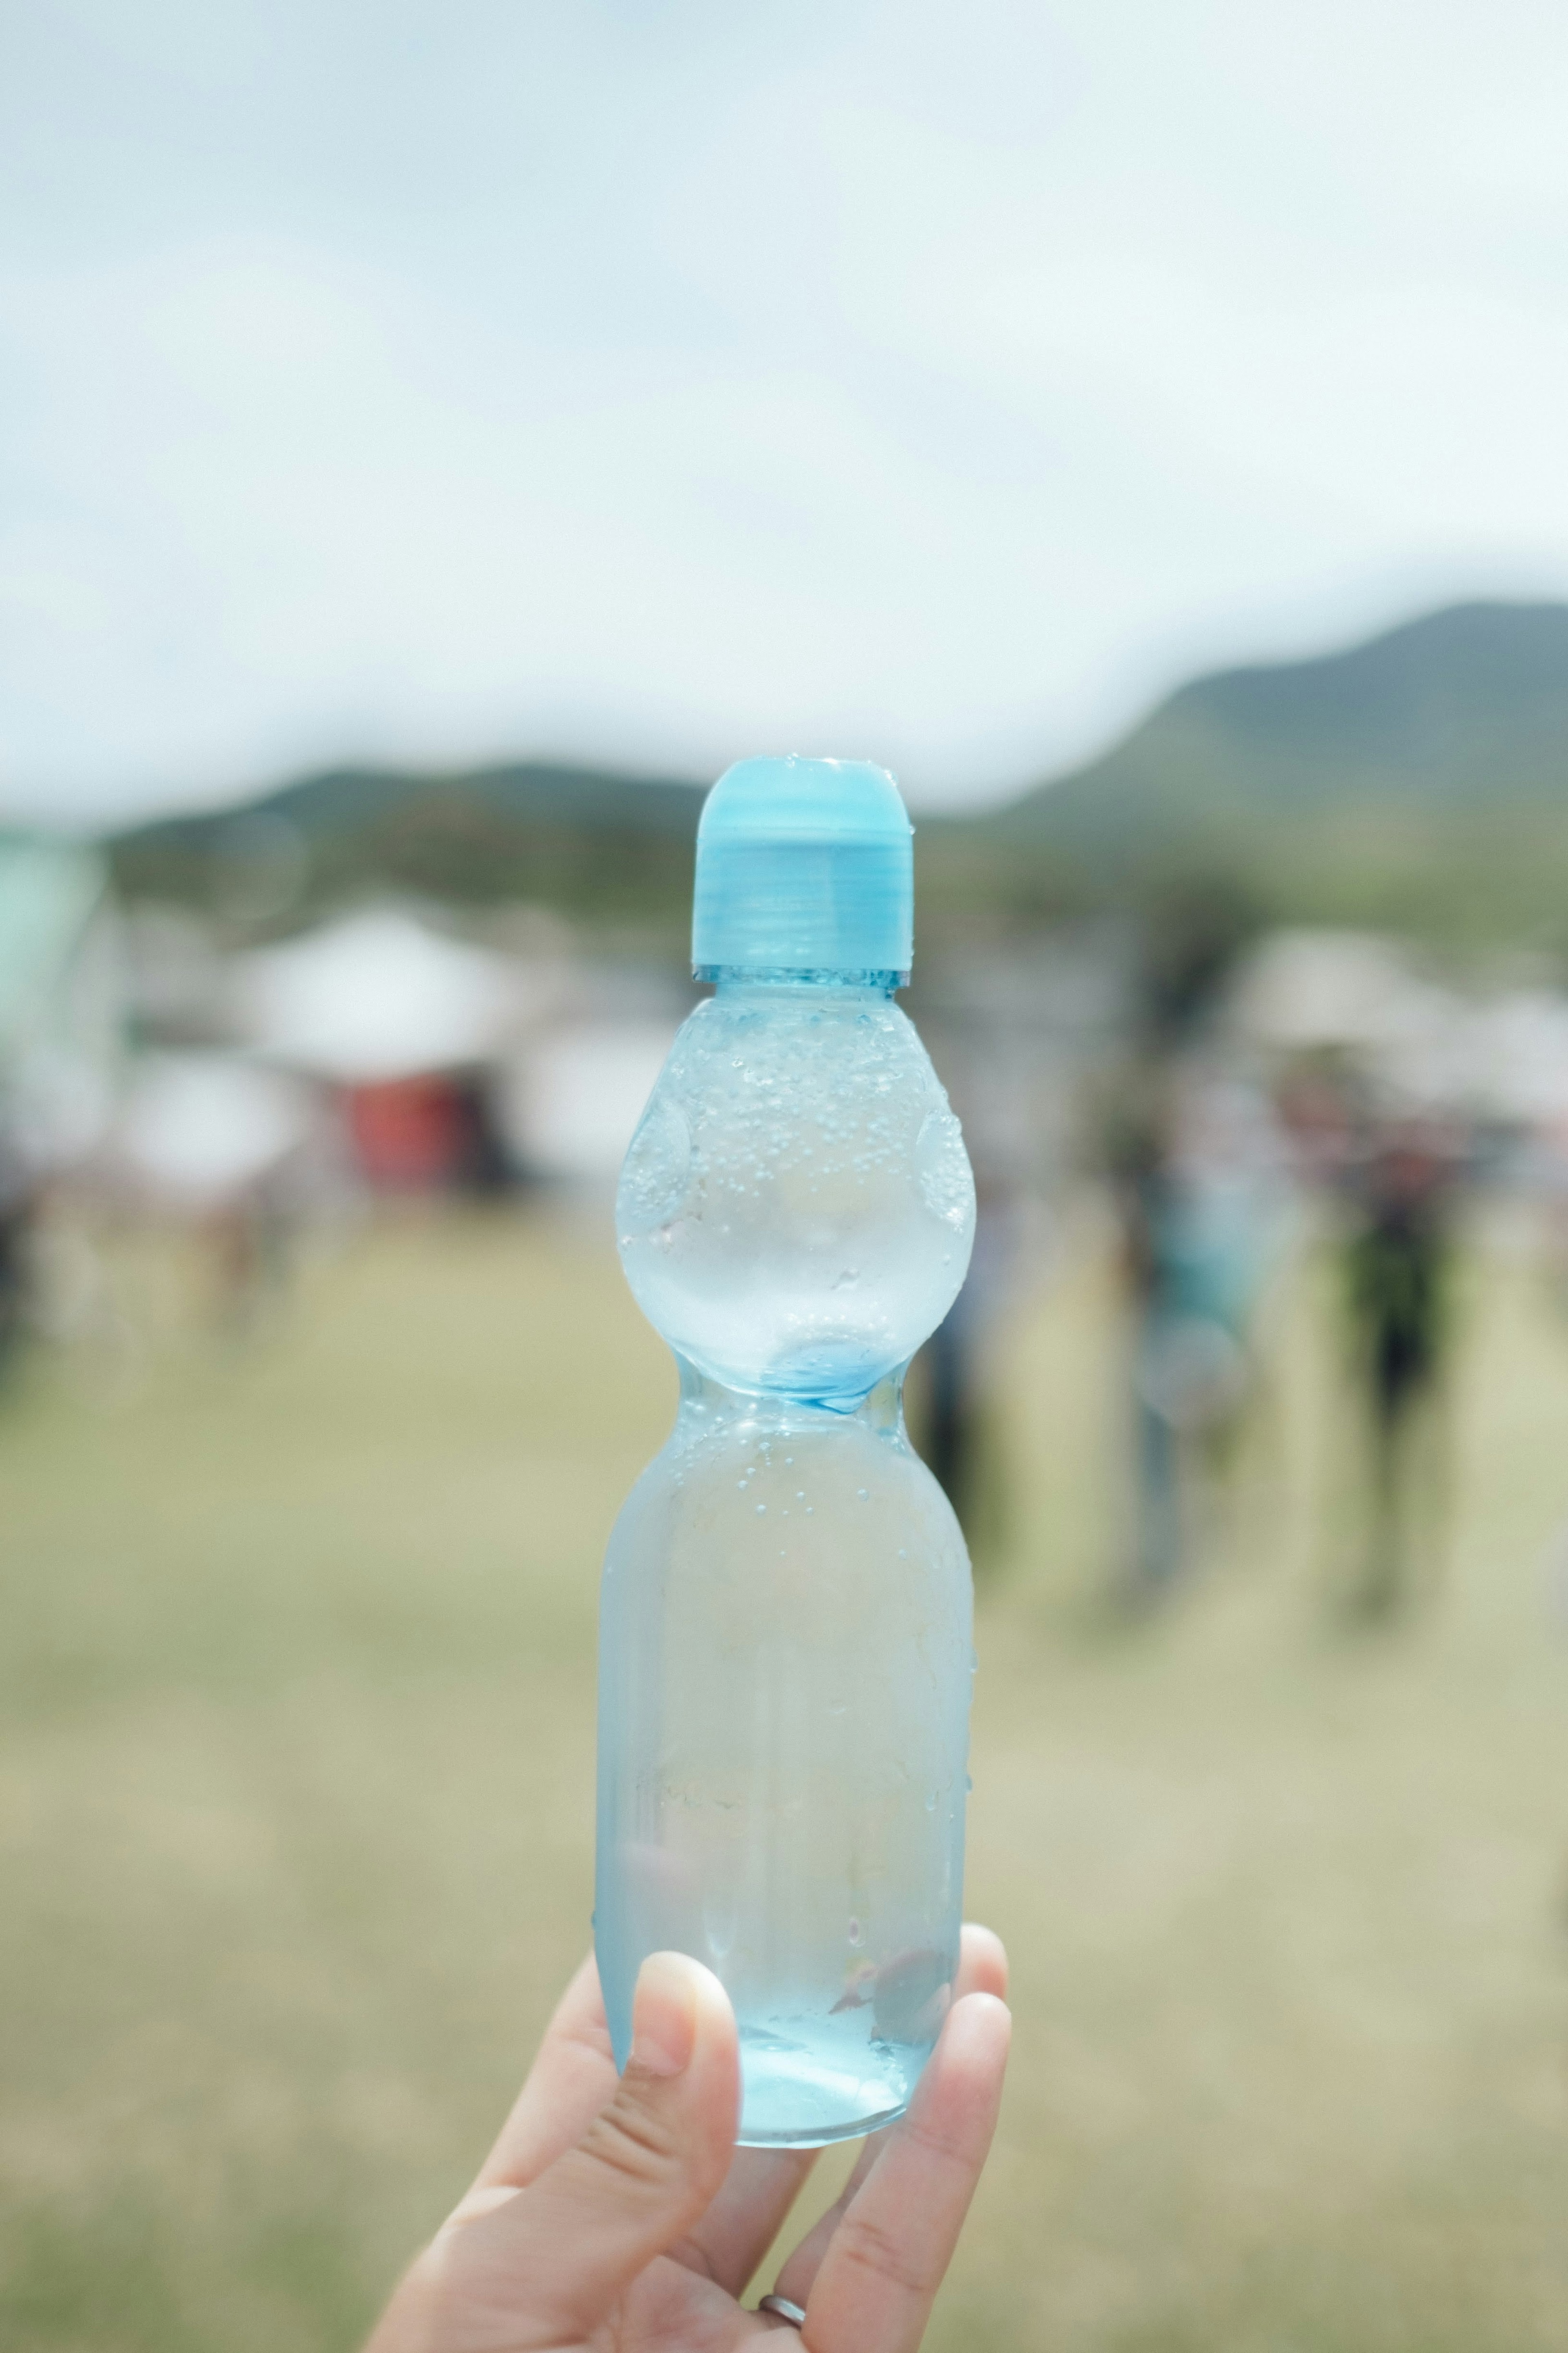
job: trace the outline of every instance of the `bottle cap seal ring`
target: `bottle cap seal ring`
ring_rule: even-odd
[[[749,758],[730,767],[707,796],[698,833],[691,963],[700,979],[728,970],[797,975],[832,973],[889,975],[907,980],[912,958],[912,829],[893,776],[872,763],[786,756]]]

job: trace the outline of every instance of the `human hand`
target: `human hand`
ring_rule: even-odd
[[[476,2182],[399,2285],[365,2353],[732,2353],[796,2324],[736,2301],[783,2222],[818,2152],[734,2147],[741,2077],[734,2016],[718,1978],[687,1956],[659,1953],[645,1963],[635,1991],[633,2053],[617,2080],[594,1959],[584,1962],[558,2007],[521,2093]],[[843,2194],[786,2259],[774,2292],[806,2312],[798,2341],[810,2353],[914,2353],[957,2239],[995,2126],[1010,2027],[1005,1949],[987,1929],[965,1927],[953,2002],[905,2117],[868,2138]]]

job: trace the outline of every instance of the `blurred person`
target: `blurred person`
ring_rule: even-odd
[[[1333,1056],[1319,1056],[1300,1059],[1281,1074],[1275,1092],[1276,1107],[1297,1176],[1308,1191],[1321,1196],[1342,1186],[1353,1159],[1365,1114],[1363,1081],[1353,1067]]]
[[[32,1323],[35,1267],[34,1237],[37,1206],[35,1188],[19,1157],[0,1132],[0,1379],[4,1377],[16,1358]]]
[[[213,1205],[197,1223],[209,1321],[219,1335],[234,1343],[255,1338],[284,1298],[289,1273],[292,1217],[283,1186],[260,1180]]]
[[[1134,1528],[1125,1592],[1138,1605],[1167,1596],[1191,1565],[1208,1505],[1236,1449],[1242,1416],[1255,1384],[1248,1325],[1266,1261],[1266,1192],[1277,1158],[1270,1116],[1259,1097],[1200,1060],[1235,959],[1257,926],[1257,911],[1245,892],[1218,876],[1170,880],[1139,912],[1136,991],[1140,1059],[1113,1098],[1107,1159],[1111,1192],[1121,1229],[1122,1273],[1128,1309]]]
[[[1548,1293],[1558,1313],[1568,1314],[1568,1120],[1558,1119],[1547,1124],[1536,1138],[1532,1172],[1541,1206],[1543,1259]]]
[[[989,1340],[1010,1293],[1022,1246],[1023,1204],[1016,1196],[988,1176],[976,1161],[977,1220],[969,1271],[955,1303],[921,1352],[926,1379],[920,1451],[949,1498],[977,1567],[996,1556],[1005,1540],[1009,1510],[1005,1475],[988,1379]]]
[[[29,1324],[40,1341],[68,1356],[74,1381],[102,1399],[119,1399],[133,1386],[144,1363],[144,1337],[122,1307],[100,1235],[79,1196],[75,1201],[62,1189],[45,1189],[37,1196],[27,1249]]]
[[[716,1977],[685,1954],[658,1953],[643,1964],[635,1994],[633,2051],[617,2080],[595,1963],[586,1959],[562,2000],[515,2107],[473,2186],[398,2286],[366,2353],[491,2353],[530,2346],[557,2353],[714,2353],[795,2333],[817,2353],[915,2353],[969,2206],[996,2124],[1008,2037],[1005,1954],[989,1932],[966,1926],[954,2000],[906,2117],[868,2138],[844,2193],[786,2259],[773,2292],[752,2312],[737,2301],[783,2223],[818,2152],[734,2147],[740,2078],[734,2015]]]
[[[1370,1459],[1371,1504],[1364,1557],[1352,1599],[1358,1613],[1370,1619],[1392,1616],[1406,1598],[1424,1524],[1428,1534],[1447,1498],[1441,1391],[1449,1336],[1448,1299],[1455,1155],[1431,1127],[1414,1122],[1395,1126],[1374,1145],[1353,1187],[1354,1215],[1345,1250],[1346,1300]]]
[[[507,1142],[493,1091],[487,1079],[475,1078],[463,1084],[459,1092],[461,1117],[459,1148],[453,1172],[453,1190],[474,1200],[498,1200],[519,1188],[520,1174]]]
[[[1133,1600],[1146,1602],[1166,1596],[1190,1567],[1237,1451],[1244,1417],[1258,1385],[1252,1316],[1279,1233],[1277,1142],[1262,1102],[1237,1082],[1174,1067],[1148,1075],[1126,1105],[1112,1152],[1112,1183],[1121,1229],[1123,1275],[1131,1316],[1130,1355],[1135,1524],[1129,1581]]]

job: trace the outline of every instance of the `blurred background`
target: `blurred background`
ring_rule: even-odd
[[[0,2339],[29,2353],[336,2353],[358,2342],[396,2269],[467,2181],[589,1930],[595,1575],[617,1503],[669,1425],[673,1370],[620,1282],[609,1208],[619,1156],[683,1016],[692,839],[704,786],[734,756],[775,748],[873,757],[897,769],[917,820],[916,1018],[966,1126],[982,1207],[969,1286],[910,1375],[910,1427],[965,1520],[980,1591],[969,1904],[1013,1948],[1019,2035],[1000,2145],[928,2341],[955,2353],[1524,2353],[1568,2328],[1568,18],[1537,0],[1231,0],[547,4],[0,0]]]

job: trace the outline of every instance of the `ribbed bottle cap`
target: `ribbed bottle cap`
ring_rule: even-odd
[[[698,833],[691,960],[698,977],[711,978],[723,968],[754,971],[888,973],[907,979],[912,956],[912,830],[894,778],[871,763],[788,756],[745,759],[726,770],[705,801]]]

